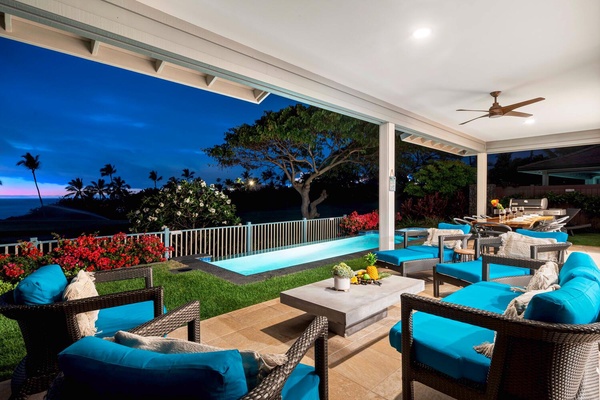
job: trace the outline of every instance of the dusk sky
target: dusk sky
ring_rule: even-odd
[[[271,94],[258,105],[56,52],[0,37],[0,79],[2,90],[0,97],[0,182],[0,196],[36,195],[31,172],[22,166],[16,166],[26,152],[39,156],[41,165],[36,174],[43,196],[62,196],[69,181],[78,177],[87,185],[101,177],[99,170],[106,164],[115,165],[118,175],[135,189],[153,187],[153,182],[147,178],[151,170],[156,170],[163,179],[158,185],[164,184],[170,176],[180,177],[184,167],[196,172],[195,176],[212,183],[219,177],[223,180],[240,176],[242,169],[222,170],[215,165],[216,161],[202,153],[201,149],[222,143],[226,130],[247,123],[251,124],[269,110],[277,111],[297,102]]]

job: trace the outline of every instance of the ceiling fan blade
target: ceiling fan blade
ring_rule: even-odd
[[[523,117],[530,117],[533,115],[531,114],[514,111],[510,111],[502,115],[505,116]]]
[[[504,115],[508,112],[520,107],[534,103],[544,100],[545,100],[545,98],[539,97],[538,98],[532,99],[518,103],[512,104],[513,105],[504,106],[501,108]]]
[[[458,109],[455,111],[470,111],[483,112],[487,112],[490,110],[480,110],[464,109]]]
[[[472,119],[459,124],[459,125],[463,125],[467,123],[475,120],[478,119],[482,118],[487,117],[489,116],[489,112],[488,114],[483,115]]]

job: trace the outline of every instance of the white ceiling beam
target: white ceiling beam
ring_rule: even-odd
[[[166,63],[164,60],[156,59],[155,62],[155,70],[157,74],[161,74],[164,68]]]
[[[3,16],[2,21],[3,19],[3,29],[7,32],[11,32],[13,31],[12,22],[12,17],[10,14],[4,13]]]
[[[90,43],[90,54],[93,56],[97,56],[99,52],[100,45],[100,41],[92,39]]]
[[[206,83],[207,87],[210,87],[216,82],[218,78],[216,76],[207,74],[205,78]]]
[[[534,137],[496,141],[487,142],[487,153],[492,154],[545,149],[565,147],[586,146],[600,144],[600,128],[591,130],[544,135],[543,137]]]

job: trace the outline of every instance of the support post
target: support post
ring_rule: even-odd
[[[478,153],[477,156],[477,215],[486,214],[487,198],[487,159],[488,161],[487,153]]]
[[[394,249],[395,209],[395,124],[388,122],[379,126],[379,250],[386,250]]]

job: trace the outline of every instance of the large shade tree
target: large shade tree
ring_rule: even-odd
[[[311,185],[321,177],[336,168],[348,164],[362,164],[374,161],[378,144],[377,126],[366,122],[314,107],[309,107],[299,104],[274,112],[265,112],[263,116],[252,125],[245,124],[231,129],[225,134],[225,143],[203,150],[210,156],[216,159],[221,167],[241,166],[247,170],[273,171],[275,176],[282,173],[301,197],[301,214],[303,218],[311,219],[319,216],[317,208],[328,196],[324,188],[317,198],[311,199]]]
[[[30,170],[33,176],[34,181],[40,202],[40,203],[43,208],[43,203],[37,180],[35,171],[39,169],[40,167],[39,155],[34,156],[28,152],[22,156],[23,159],[17,162],[17,166],[23,165],[26,168]]]

